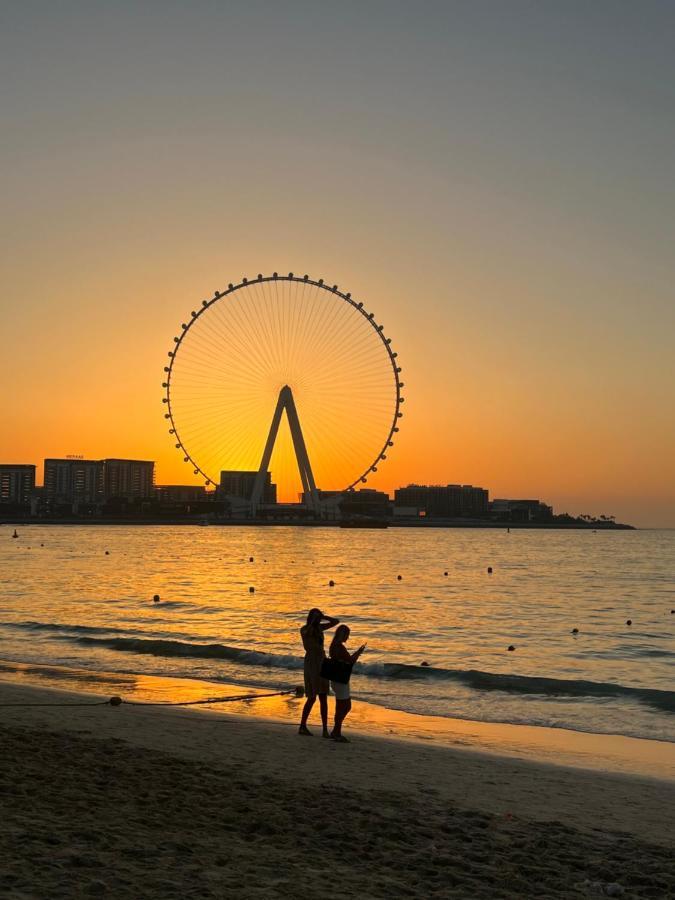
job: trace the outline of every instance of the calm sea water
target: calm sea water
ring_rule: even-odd
[[[353,647],[367,640],[368,648],[353,677],[353,694],[385,707],[430,715],[549,726],[675,741],[675,590],[675,531],[604,532],[453,529],[390,529],[386,531],[265,527],[24,527],[15,541],[10,526],[0,528],[0,659],[103,671],[177,676],[263,688],[289,687],[301,682],[302,652],[298,631],[310,606],[317,606],[351,625]]]

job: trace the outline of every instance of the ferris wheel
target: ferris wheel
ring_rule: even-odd
[[[222,472],[254,472],[258,475],[251,500],[254,512],[261,502],[266,477],[275,483],[280,500],[295,500],[302,491],[305,501],[317,506],[319,491],[347,491],[366,483],[392,448],[402,414],[401,367],[381,324],[353,297],[321,279],[276,273],[230,284],[190,313],[174,342],[165,371],[165,413],[176,448],[207,485],[219,485]]]

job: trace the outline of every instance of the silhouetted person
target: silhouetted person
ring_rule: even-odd
[[[349,742],[342,734],[342,724],[352,707],[349,683],[345,684],[332,680],[331,686],[336,698],[335,720],[333,730],[330,735],[336,742]],[[345,645],[350,635],[350,629],[342,623],[337,629],[330,647],[329,654],[331,660],[344,663],[350,667],[354,665],[366,648],[366,643],[362,644],[354,653],[350,653]]]
[[[304,681],[306,700],[303,709],[298,733],[302,735],[312,735],[307,726],[308,717],[318,695],[324,737],[330,737],[328,730],[328,710],[327,697],[329,689],[329,681],[321,676],[321,667],[326,655],[324,648],[324,632],[338,624],[339,620],[323,614],[319,608],[314,608],[309,611],[306,624],[300,630],[305,651],[304,668]]]

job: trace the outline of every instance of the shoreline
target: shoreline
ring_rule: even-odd
[[[435,783],[443,794],[475,804],[470,807],[492,812],[519,807],[521,815],[544,821],[554,812],[574,827],[590,827],[583,808],[591,803],[588,793],[570,798],[566,792],[572,782],[582,784],[593,796],[592,807],[603,820],[603,825],[675,847],[675,830],[664,833],[665,820],[672,819],[675,826],[675,784],[658,778],[620,772],[601,772],[540,760],[515,758],[466,746],[446,746],[394,735],[370,734],[351,728],[352,743],[346,747],[320,739],[316,720],[313,724],[315,740],[299,738],[295,717],[282,719],[195,708],[128,705],[113,707],[101,702],[101,694],[11,684],[0,680],[0,726],[9,727],[20,725],[53,731],[86,733],[91,730],[98,738],[118,738],[148,749],[167,749],[166,738],[172,737],[171,752],[190,758],[222,762],[223,744],[204,740],[204,732],[214,736],[225,723],[237,734],[250,736],[255,743],[264,742],[266,755],[275,759],[279,734],[285,735],[284,755],[289,763],[297,748],[303,759],[319,775],[327,754],[336,760],[337,771],[359,781],[366,777],[383,784],[392,776],[392,764],[399,786],[419,787],[422,771],[408,768],[413,761],[427,762],[444,773]],[[517,788],[504,777],[489,782],[495,789],[492,796],[483,796],[479,783],[491,772],[516,776]],[[611,808],[617,789],[631,808]],[[281,766],[279,774],[292,780],[295,776],[294,765]],[[558,809],[554,802],[564,797],[574,802]],[[364,770],[352,770],[355,761],[345,753],[357,756]],[[314,746],[321,755],[310,759],[306,754]],[[8,703],[40,704],[35,706],[1,706]],[[531,779],[533,789],[520,792]],[[549,790],[542,795],[540,781],[546,784]],[[66,705],[91,702],[91,706]]]
[[[605,896],[611,884],[630,897],[670,896],[675,887],[675,785],[648,778],[594,772],[391,738],[354,734],[351,745],[297,736],[294,723],[215,713],[100,704],[99,696],[0,683],[0,702],[57,703],[99,701],[96,706],[0,707],[0,749],[3,753],[3,816],[0,825],[0,893],[11,898],[91,896],[179,898],[190,896],[261,898],[334,896],[334,866],[340,862],[340,892],[367,897],[458,897],[484,900]]]
[[[616,734],[590,732],[536,725],[487,722],[478,720],[416,714],[377,705],[360,699],[357,692],[347,725],[350,732],[377,739],[384,738],[426,746],[452,748],[498,757],[606,773],[658,779],[675,785],[675,743]],[[230,697],[269,692],[266,688],[180,677],[103,671],[0,660],[0,688],[20,686],[32,690],[58,690],[102,698],[118,695],[128,702],[150,703],[191,702],[211,697]],[[303,701],[289,696],[240,703],[206,705],[195,708],[207,716],[221,713],[255,720],[286,724],[298,721]],[[315,707],[309,724],[317,728],[318,712]],[[281,690],[294,687],[290,680]],[[332,710],[334,701],[331,694],[328,707]]]
[[[0,526],[105,526],[178,526],[221,527],[278,527],[345,528],[351,531],[355,526],[341,526],[340,520],[314,520],[236,519],[203,521],[210,514],[203,514],[188,519],[184,517],[138,518],[81,518],[45,519],[10,516],[0,519]],[[580,530],[597,532],[641,530],[636,526],[622,523],[609,524],[605,523],[526,523],[490,522],[478,520],[386,521],[386,528],[455,528],[513,530]],[[356,529],[387,530],[383,527],[375,525],[358,525]]]

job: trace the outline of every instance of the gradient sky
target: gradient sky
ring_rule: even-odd
[[[322,276],[361,298],[385,325],[401,358],[408,399],[398,444],[371,484],[388,490],[409,480],[486,485],[494,497],[539,497],[563,511],[613,514],[635,524],[675,526],[675,6],[669,2],[377,2],[70,2],[26,2],[0,5],[1,160],[3,209],[0,312],[0,461],[39,463],[47,455],[124,456],[156,459],[158,483],[195,481],[166,433],[160,387],[166,354],[186,312],[227,282],[276,269]]]

